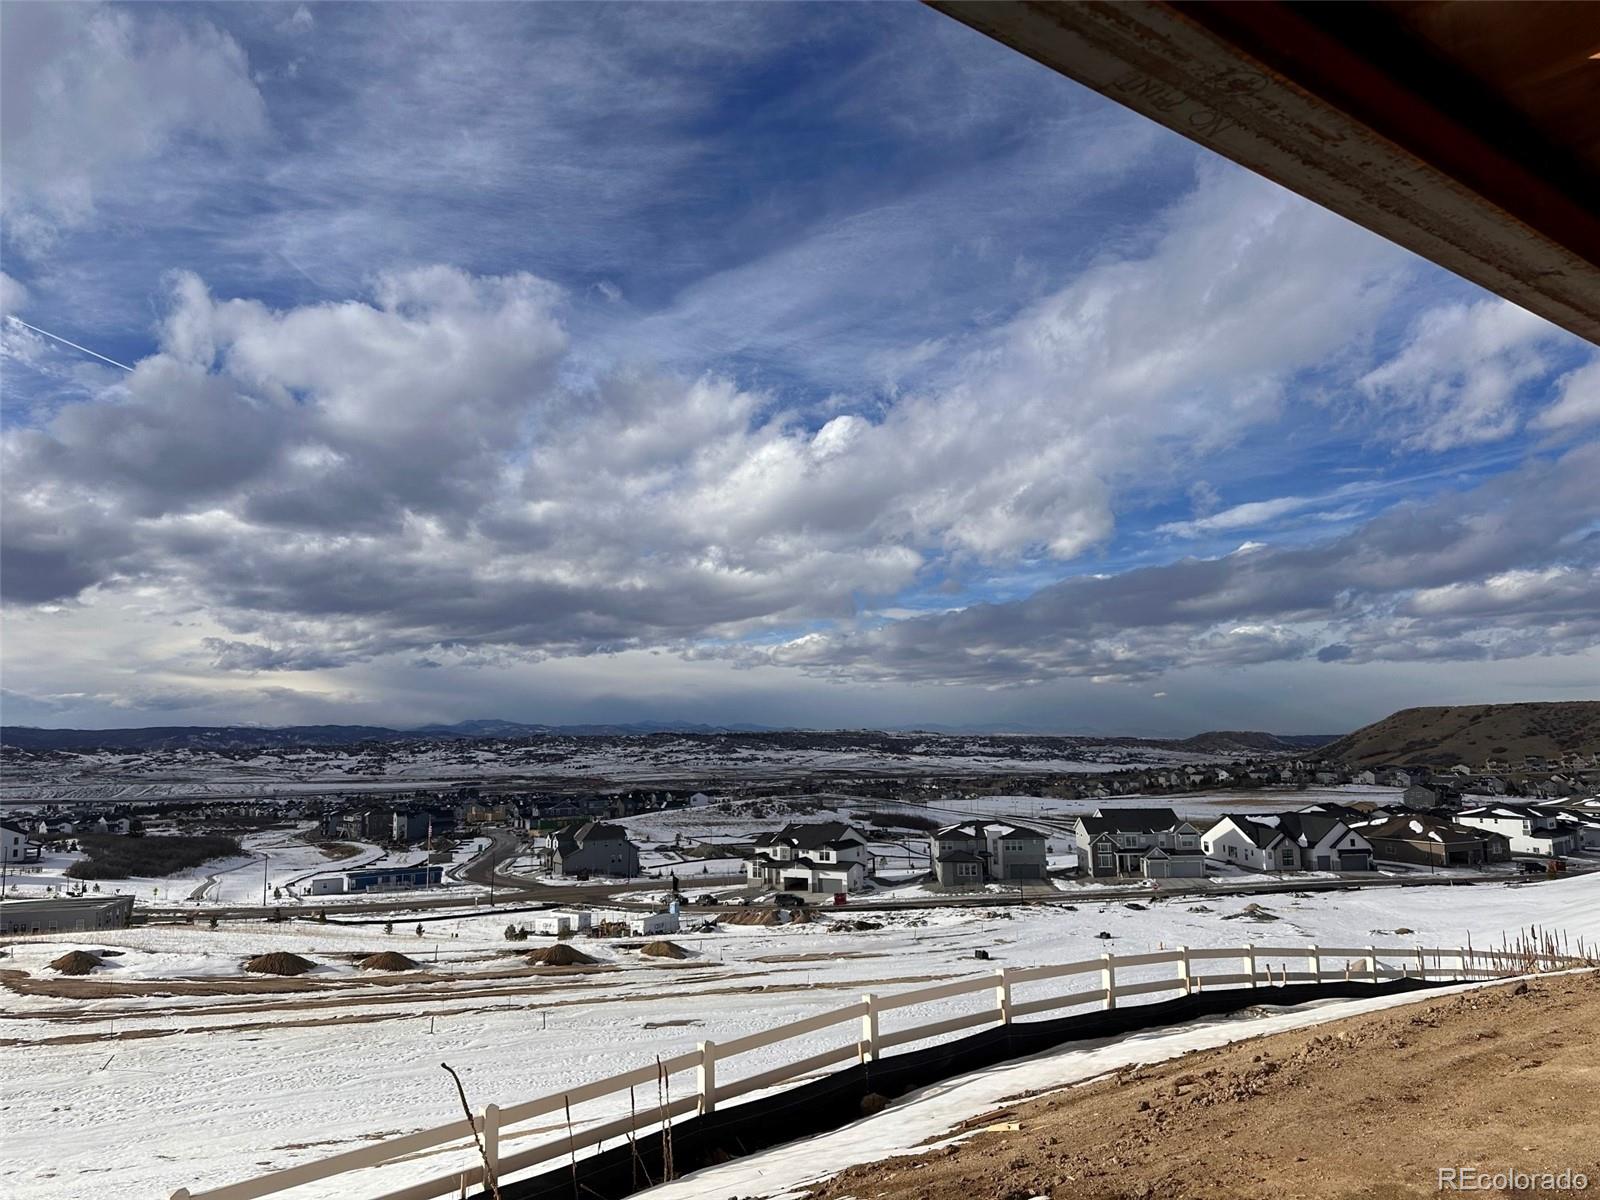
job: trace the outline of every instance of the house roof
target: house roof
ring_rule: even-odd
[[[1338,816],[1317,812],[1296,812],[1270,815],[1259,819],[1264,823],[1275,825],[1289,839],[1304,847],[1313,847],[1338,830],[1348,828],[1347,823]]]
[[[958,823],[940,828],[935,833],[935,838],[948,838],[961,837],[979,840],[992,836],[1047,840],[1047,835],[1034,829],[1009,822],[999,822],[980,819]]]
[[[1229,822],[1236,828],[1259,849],[1267,849],[1288,836],[1276,827],[1263,821],[1236,814],[1225,814],[1218,823]]]
[[[1486,830],[1468,827],[1420,813],[1402,813],[1358,823],[1351,828],[1369,839],[1378,839],[1459,843],[1482,841],[1498,835]]]
[[[1144,832],[1151,833],[1171,830],[1181,826],[1193,827],[1192,823],[1182,819],[1170,808],[1100,808],[1091,816],[1081,816],[1077,819],[1088,833]]]
[[[757,847],[784,844],[799,850],[813,850],[863,844],[866,840],[854,827],[845,822],[834,821],[817,823],[790,823],[774,833],[760,835],[753,841]]]

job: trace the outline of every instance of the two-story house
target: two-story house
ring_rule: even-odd
[[[1148,878],[1202,878],[1206,867],[1198,829],[1169,808],[1125,808],[1101,807],[1089,816],[1079,816],[1075,829],[1080,872],[1093,877],[1136,875]]]
[[[600,875],[621,878],[631,878],[639,874],[640,862],[638,850],[621,827],[592,820],[569,826],[547,836],[542,840],[549,853],[552,870],[562,875]]]
[[[1494,804],[1461,809],[1454,817],[1457,823],[1498,833],[1508,837],[1512,854],[1529,854],[1549,857],[1570,854],[1576,847],[1572,834],[1561,827],[1554,814],[1532,806],[1505,804]]]
[[[1045,877],[1047,856],[1047,836],[1042,832],[1006,821],[975,820],[947,826],[936,831],[929,841],[936,885],[945,888],[972,887],[995,881],[1041,880]]]
[[[1202,834],[1201,845],[1208,858],[1257,870],[1270,871],[1303,870],[1330,871],[1364,871],[1372,869],[1372,847],[1365,837],[1349,828],[1341,818],[1320,812],[1297,812],[1248,816],[1226,815]]]
[[[829,895],[859,891],[867,878],[869,859],[866,837],[845,821],[804,824],[791,823],[775,833],[761,835],[755,839],[753,855],[745,865],[749,884],[798,894]]]

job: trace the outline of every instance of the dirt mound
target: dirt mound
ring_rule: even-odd
[[[360,959],[357,965],[362,969],[386,971],[409,971],[419,969],[420,964],[409,957],[393,951],[368,955]]]
[[[750,909],[722,914],[718,919],[721,924],[733,926],[776,926],[784,924],[808,924],[812,919],[810,912],[805,909],[783,910],[787,912],[789,919],[785,922],[778,909]]]
[[[60,973],[75,976],[87,975],[104,965],[96,955],[78,950],[60,956],[49,963],[49,967]]]
[[[600,961],[564,943],[558,943],[545,948],[527,952],[526,957],[530,964],[558,966],[581,965],[593,965]]]
[[[692,956],[692,952],[676,943],[666,940],[657,940],[644,945],[639,952],[646,956],[682,960]]]
[[[281,976],[294,976],[303,974],[312,970],[316,967],[315,963],[296,954],[279,951],[256,956],[246,961],[243,969],[248,972]]]

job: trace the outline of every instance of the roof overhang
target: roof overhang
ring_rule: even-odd
[[[1593,6],[1534,0],[1445,4],[1383,1],[1355,5],[1223,0],[1201,3],[1005,0],[926,0],[934,7],[1102,94],[1571,331],[1600,344],[1600,121],[1600,21]]]

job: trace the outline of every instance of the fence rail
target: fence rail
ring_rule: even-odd
[[[1171,992],[1185,995],[1206,989],[1344,980],[1370,983],[1405,978],[1439,981],[1470,981],[1594,964],[1589,958],[1557,952],[1549,946],[1492,949],[1399,947],[1248,946],[1229,948],[1187,948],[1125,956],[1109,955],[1057,965],[1011,968],[886,995],[868,994],[858,1002],[720,1043],[701,1042],[695,1050],[570,1089],[501,1108],[492,1104],[474,1116],[242,1181],[199,1191],[177,1188],[170,1200],[250,1200],[456,1144],[471,1152],[475,1133],[484,1141],[481,1163],[380,1194],[375,1200],[437,1200],[559,1157],[651,1129],[688,1113],[711,1113],[719,1102],[770,1088],[847,1060],[874,1061],[886,1050],[980,1025],[1008,1023],[1019,1017],[1085,1005],[1115,1008],[1121,999]],[[641,1086],[670,1083],[670,1077],[691,1070],[697,1078],[689,1094],[629,1116],[564,1132],[537,1146],[510,1155],[501,1151],[508,1127]],[[856,1039],[726,1083],[716,1081],[719,1065],[748,1052],[851,1023],[860,1023]],[[993,991],[993,1006],[886,1031],[880,1025],[885,1013]],[[1016,1002],[1013,989],[1088,975],[1098,985]],[[1118,973],[1176,966],[1174,977],[1118,980]],[[1207,972],[1202,968],[1212,963],[1241,968]]]

